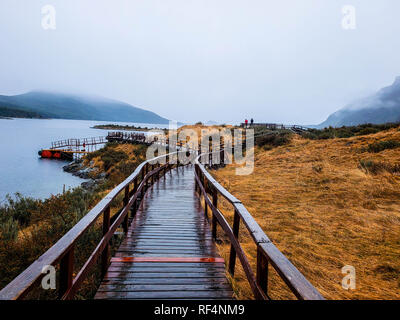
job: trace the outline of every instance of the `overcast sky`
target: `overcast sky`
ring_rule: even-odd
[[[0,0],[0,94],[16,94],[35,89],[45,89],[96,94],[120,100],[155,112],[167,118],[187,122],[212,120],[220,122],[237,122],[253,117],[256,122],[269,122],[311,124],[322,122],[331,113],[356,99],[372,93],[384,86],[390,85],[400,73],[400,0],[392,0],[212,0]],[[48,3],[56,8],[56,30],[43,30],[41,8]],[[356,30],[342,29],[342,5],[353,5],[356,10]]]

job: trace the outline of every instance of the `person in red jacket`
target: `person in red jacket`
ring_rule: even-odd
[[[245,125],[246,129],[248,125],[248,120],[246,118],[245,120]]]

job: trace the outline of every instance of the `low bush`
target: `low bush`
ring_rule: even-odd
[[[400,123],[389,123],[385,124],[364,124],[356,126],[344,126],[336,128],[332,127],[328,127],[323,129],[310,129],[302,135],[303,137],[314,140],[321,139],[346,138],[357,136],[367,135],[376,133],[382,131],[400,127]]]
[[[378,153],[384,150],[388,149],[392,149],[400,147],[400,142],[391,140],[387,140],[385,141],[381,141],[370,144],[368,146],[366,150],[367,151],[373,153]]]
[[[255,140],[255,144],[260,147],[262,147],[266,150],[271,149],[274,147],[276,147],[288,144],[290,142],[292,135],[290,132],[281,132],[277,133],[273,133],[268,135],[257,137]]]
[[[395,164],[393,165],[389,163],[383,162],[376,162],[372,160],[360,160],[359,163],[359,167],[364,170],[368,173],[373,174],[378,174],[384,171],[394,174],[396,173],[400,173],[400,164]]]
[[[16,193],[14,198],[7,196],[7,201],[6,205],[0,208],[0,224],[5,221],[2,219],[6,219],[12,218],[12,220],[17,221],[19,225],[23,226],[27,226],[30,222],[32,213],[38,210],[40,203],[39,201],[28,197],[22,197],[22,194]]]

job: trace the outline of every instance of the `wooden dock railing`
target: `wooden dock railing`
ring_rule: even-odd
[[[110,260],[110,241],[117,228],[122,225],[124,231],[128,231],[128,220],[130,208],[136,209],[136,203],[142,199],[148,183],[153,183],[161,174],[173,167],[179,152],[169,153],[141,163],[129,177],[115,188],[92,209],[71,229],[57,242],[18,276],[4,288],[0,292],[0,300],[15,300],[24,298],[41,280],[46,275],[42,273],[43,268],[47,266],[55,266],[59,265],[59,284],[58,291],[60,299],[72,299],[86,277],[97,261],[101,258],[101,265],[103,276],[108,268]],[[74,270],[74,249],[76,244],[79,239],[89,227],[93,225],[101,216],[103,219],[103,235],[93,252],[78,273],[73,278]],[[124,194],[123,207],[112,218],[110,213],[111,203],[119,194]],[[172,164],[170,159],[175,159]],[[158,162],[166,162],[162,165]]]
[[[298,270],[277,248],[270,240],[242,203],[217,182],[203,165],[206,164],[212,168],[212,157],[204,154],[197,157],[195,165],[195,171],[196,189],[198,193],[204,197],[204,208],[205,214],[208,219],[208,208],[210,208],[212,217],[211,218],[212,234],[215,241],[217,234],[217,224],[221,227],[231,243],[229,263],[228,266],[230,274],[234,277],[236,257],[239,259],[255,298],[265,300],[270,298],[268,294],[268,269],[270,264],[276,270],[280,277],[287,285],[291,291],[298,299],[305,300],[324,300],[322,296],[315,288]],[[254,274],[246,255],[239,242],[239,227],[242,220],[257,247],[257,261],[256,274]],[[223,197],[234,207],[234,218],[232,228],[218,208],[218,194]],[[221,159],[224,159],[224,150],[221,150]],[[206,163],[201,163],[199,159],[204,159]]]

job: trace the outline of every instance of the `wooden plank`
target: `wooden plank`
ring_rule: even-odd
[[[191,262],[210,263],[214,263],[218,262],[220,263],[224,263],[224,262],[223,258],[217,257],[162,257],[156,257],[150,258],[142,257],[115,257],[111,259],[111,262],[166,262],[181,262],[179,263],[187,262]]]
[[[130,238],[123,242],[124,245],[137,245],[137,246],[145,244],[150,244],[154,246],[158,245],[161,246],[168,246],[181,245],[185,246],[185,245],[189,246],[196,245],[213,245],[213,242],[209,239],[203,239],[199,238],[195,239],[182,239],[170,240],[167,242],[163,239],[156,239],[152,238],[148,239],[144,238],[140,239],[134,239]]]
[[[116,299],[120,300],[125,299],[180,299],[184,298],[189,299],[207,299],[214,298],[221,299],[223,298],[228,299],[232,299],[232,293],[228,292],[214,290],[206,291],[185,291],[181,292],[175,291],[165,292],[161,291],[147,292],[117,292],[113,291],[109,292],[97,292],[95,299]]]
[[[228,284],[224,283],[207,283],[203,284],[161,284],[163,285],[157,284],[158,285],[150,284],[135,284],[131,285],[121,284],[102,284],[99,288],[98,292],[148,292],[159,291],[157,292],[166,291],[181,291],[179,292],[188,291],[223,291],[232,293],[232,290]]]
[[[212,267],[167,267],[163,266],[162,268],[158,267],[140,267],[136,266],[132,267],[124,266],[109,266],[108,272],[134,273],[152,273],[159,272],[161,269],[163,273],[191,273],[195,272],[202,273],[225,273],[225,269],[223,266],[218,268]]]
[[[135,262],[131,263],[125,262],[112,262],[109,268],[114,267],[139,268],[145,268],[149,267],[154,268],[187,268],[191,267],[200,268],[225,268],[225,264],[222,262],[209,262],[205,263],[199,262],[184,262],[186,263],[178,262]]]
[[[187,285],[196,284],[227,284],[226,276],[221,277],[207,278],[178,278],[180,279],[172,278],[139,278],[141,279],[136,278],[132,279],[114,278],[110,278],[102,280],[102,284],[114,284],[119,285],[117,284],[132,285],[140,285],[140,284],[144,285],[148,284],[155,285],[159,285],[161,280],[163,285],[172,285],[189,284]]]

